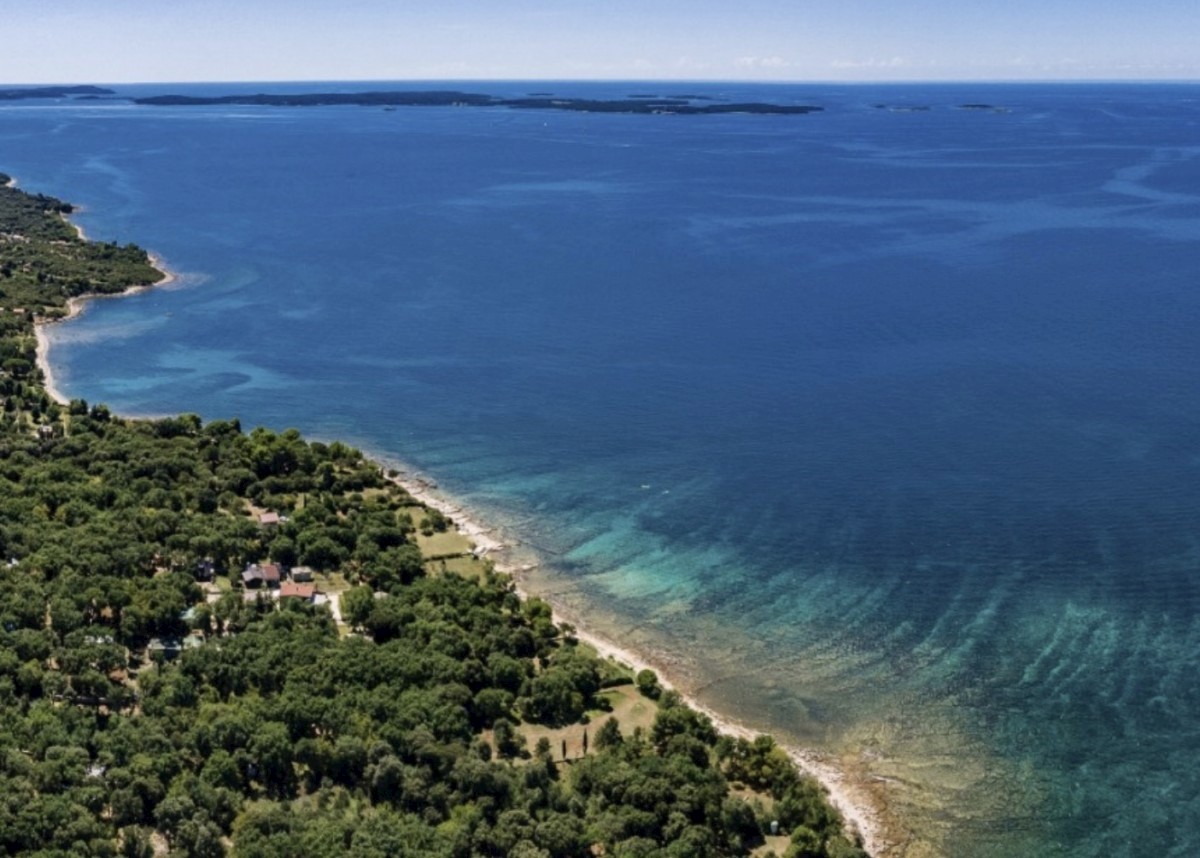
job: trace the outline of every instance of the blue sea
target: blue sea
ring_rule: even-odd
[[[132,414],[194,413],[346,440],[430,478],[542,564],[526,580],[588,626],[648,655],[712,709],[823,754],[884,803],[909,856],[1193,856],[1200,853],[1200,85],[746,86],[742,84],[449,83],[449,87],[508,96],[540,91],[591,97],[681,93],[824,107],[812,115],[645,116],[479,108],[138,107],[120,100],[0,104],[0,167],[28,187],[82,204],[77,220],[92,237],[147,246],[182,276],[175,286],[91,304],[80,319],[54,329],[52,361],[64,392]],[[118,87],[120,94],[284,90],[263,86]],[[293,91],[382,88],[375,84],[288,85]]]

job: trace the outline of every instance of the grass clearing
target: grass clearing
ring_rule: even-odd
[[[422,506],[413,504],[400,507],[396,510],[397,520],[401,521],[403,517],[407,516],[413,526],[417,526],[426,514],[426,508]]]
[[[470,555],[436,560],[425,562],[426,573],[432,576],[441,574],[454,573],[466,578],[482,579],[490,566],[487,562]]]
[[[629,736],[638,726],[647,731],[652,726],[658,709],[657,704],[637,692],[633,686],[623,686],[603,691],[600,696],[608,700],[612,707],[612,711],[592,710],[588,712],[590,724],[575,724],[559,728],[548,727],[543,725],[523,724],[518,727],[518,732],[526,738],[528,749],[532,752],[540,738],[547,738],[550,743],[552,758],[557,761],[563,759],[562,750],[565,741],[568,760],[578,759],[584,755],[583,738],[585,731],[589,739],[589,753],[592,748],[591,744],[600,728],[609,720],[616,718],[623,736]]]
[[[790,837],[782,835],[776,836],[766,835],[764,844],[758,847],[751,852],[752,858],[758,858],[771,854],[782,856],[787,850],[790,844]]]
[[[435,533],[431,536],[426,536],[418,532],[415,536],[416,542],[426,560],[455,557],[470,553],[473,549],[473,543],[464,535],[455,531],[447,531],[443,533]]]
[[[338,594],[350,588],[350,584],[342,572],[337,572],[330,574],[323,574],[319,573],[313,578],[318,590],[323,593],[330,594]]]

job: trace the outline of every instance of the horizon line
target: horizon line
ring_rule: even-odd
[[[531,77],[410,77],[388,78],[234,78],[179,80],[72,81],[0,82],[0,88],[27,88],[79,86],[147,86],[249,84],[289,84],[409,83],[416,84],[446,83],[494,84],[513,83],[609,83],[613,84],[801,86],[807,85],[870,86],[910,85],[1077,85],[1099,84],[1114,85],[1199,85],[1199,77],[1151,77],[1129,78],[1114,77],[1072,78],[938,78],[869,79],[811,78],[780,80],[767,80],[743,78]]]

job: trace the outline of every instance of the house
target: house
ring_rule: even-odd
[[[267,511],[258,515],[258,521],[261,526],[268,527],[274,527],[278,525],[281,520],[280,516],[277,512]]]
[[[272,563],[263,563],[260,567],[264,583],[273,588],[278,587],[283,577],[284,570],[280,564]]]
[[[290,572],[290,577],[293,582],[302,583],[313,582],[315,573],[312,568],[305,566],[298,566],[292,568]]]
[[[312,603],[314,600],[316,593],[315,585],[303,583],[286,582],[281,585],[279,592],[280,599],[293,598],[297,598]]]
[[[151,659],[164,660],[170,660],[176,658],[183,649],[183,642],[178,638],[170,637],[156,638],[151,639],[147,648],[148,655]]]
[[[272,563],[265,563],[248,565],[241,575],[244,586],[250,589],[254,589],[265,586],[273,589],[278,587],[283,575],[282,567],[278,564]]]
[[[241,574],[242,581],[244,586],[249,589],[257,589],[263,586],[264,583],[261,568],[256,564],[249,564]]]

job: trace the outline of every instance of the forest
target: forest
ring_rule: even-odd
[[[101,404],[53,402],[36,361],[35,322],[63,317],[70,299],[88,293],[112,294],[162,278],[140,247],[83,241],[64,219],[70,204],[17,190],[0,174],[0,491],[0,854],[46,856],[360,856],[567,858],[601,856],[767,856],[853,858],[866,855],[814,780],[801,774],[773,740],[726,737],[652,676],[597,657],[538,598],[519,599],[512,580],[478,559],[437,560],[432,546],[449,538],[453,522],[421,506],[374,463],[346,444],[308,442],[295,430],[243,429],[237,419],[204,421],[192,414],[150,421],[122,419]]]

